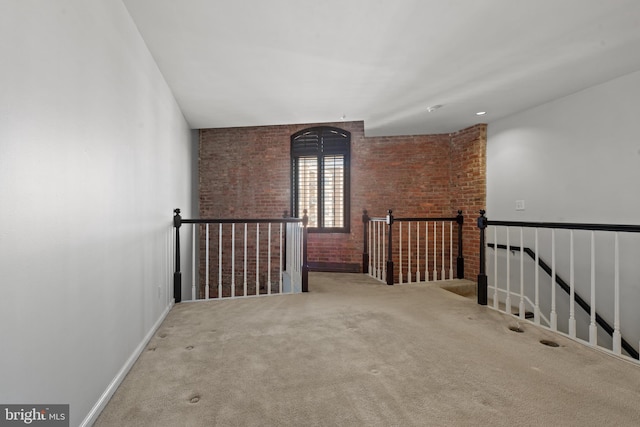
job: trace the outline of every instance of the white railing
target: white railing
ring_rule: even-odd
[[[174,218],[174,226],[176,230],[176,273],[174,273],[174,296],[177,302],[181,301],[181,285],[179,236],[181,225],[189,226],[193,244],[191,251],[191,300],[231,298],[291,293],[306,292],[308,288],[308,269],[306,265],[306,219],[285,218],[281,219],[182,219],[177,209]]]
[[[378,280],[382,281],[386,281],[386,276],[387,252],[386,248],[387,242],[387,220],[384,218],[371,218],[368,224],[368,247],[370,251],[368,269],[369,275]]]
[[[480,284],[486,280],[487,287],[485,303],[494,309],[514,315],[520,319],[531,318],[532,322],[591,346],[602,348],[615,354],[637,359],[640,339],[640,315],[637,307],[640,302],[640,268],[637,258],[640,248],[640,226],[595,224],[533,223],[486,220],[483,215],[480,219],[483,247],[481,257],[485,262],[478,279]]]
[[[457,217],[447,218],[394,218],[391,209],[385,217],[369,217],[365,210],[363,217],[365,240],[364,244],[363,271],[372,277],[388,284],[401,283],[414,283],[453,279],[463,277],[464,261],[462,257],[462,216],[459,212]]]

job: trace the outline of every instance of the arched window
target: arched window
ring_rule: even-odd
[[[294,216],[299,217],[303,214],[304,208],[308,211],[310,231],[337,232],[349,232],[349,198],[350,132],[341,129],[330,127],[315,127],[301,131],[291,136],[292,210]]]

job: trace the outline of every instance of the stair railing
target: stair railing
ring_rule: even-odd
[[[456,217],[425,217],[421,218],[409,217],[395,218],[391,209],[385,217],[370,217],[365,209],[362,217],[364,229],[363,234],[363,272],[389,285],[396,283],[413,283],[464,278],[464,262],[462,242],[463,217],[461,210]],[[457,256],[454,268],[453,256],[457,249]]]
[[[602,346],[598,344],[598,326],[612,338],[611,352],[621,356],[623,349],[630,358],[639,359],[638,350],[622,337],[621,326],[620,233],[640,233],[640,225],[628,225],[542,222],[502,221],[487,220],[484,210],[479,212],[478,225],[480,229],[480,273],[478,277],[478,304],[488,305],[490,288],[493,292],[491,299],[491,307],[500,311],[500,305],[504,305],[504,312],[512,314],[512,296],[518,298],[517,316],[521,319],[525,319],[525,304],[533,307],[533,323],[541,325],[541,318],[547,322],[546,327],[559,333],[556,288],[563,290],[569,297],[569,304],[566,335],[591,346]],[[601,289],[606,283],[598,283],[596,272],[596,233],[604,235],[613,234],[613,327],[596,309],[596,289]],[[589,231],[589,274],[590,282],[589,299],[584,298],[576,291],[575,252],[574,231]],[[569,230],[569,282],[558,275],[556,235],[556,230]],[[540,270],[551,278],[551,298],[548,319],[541,313],[540,290]],[[525,293],[525,286],[529,291],[531,286],[524,281],[524,253],[534,262],[534,301],[530,300]],[[588,341],[576,336],[576,304],[589,316]],[[551,264],[547,263],[540,255],[539,229],[550,229]],[[519,262],[519,286],[513,290],[511,280],[512,274],[509,253],[520,253]],[[499,275],[498,250],[507,251],[507,260],[502,272],[504,277],[503,283],[499,283]],[[488,285],[486,253],[487,248],[491,248],[494,252],[491,278],[492,286]],[[533,230],[533,249],[529,244],[525,244],[524,229]],[[516,231],[515,244],[511,244],[514,230]],[[494,241],[487,243],[487,237]],[[486,232],[490,226],[492,231]],[[625,325],[630,329],[633,325]]]
[[[302,292],[308,292],[307,226],[308,218],[305,210],[303,218],[254,219],[185,219],[180,216],[180,209],[175,209],[173,223],[175,230],[174,299],[177,304],[182,301],[182,283],[180,237],[180,228],[186,224],[191,224],[192,244],[190,257],[192,262],[191,300],[231,298]]]

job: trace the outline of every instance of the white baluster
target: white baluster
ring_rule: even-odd
[[[368,271],[370,276],[376,277],[375,273],[373,269],[375,264],[375,255],[376,249],[373,244],[375,236],[372,235],[373,231],[373,222],[369,221],[367,224],[368,234],[368,246],[370,254],[368,262],[369,262],[369,266]]]
[[[411,225],[411,221],[409,221],[408,224],[408,241],[407,248],[408,268],[407,273],[408,283],[412,282],[412,258]]]
[[[402,252],[402,222],[399,222],[399,284],[403,283],[403,271]]]
[[[421,281],[420,264],[420,231],[419,222],[420,221],[416,222],[416,282],[420,282]]]
[[[574,256],[574,235],[573,230],[570,230],[570,281],[569,322],[568,328],[570,337],[575,338],[576,334],[575,304],[575,279]]]
[[[206,257],[205,264],[205,272],[206,275],[205,280],[205,297],[207,300],[210,299],[209,290],[209,234],[209,225],[207,222],[206,227],[206,233],[205,256]]]
[[[231,272],[231,298],[235,298],[235,223],[232,223],[232,246],[231,253],[232,257]]]
[[[195,269],[196,261],[196,229],[197,225],[193,223],[192,228],[192,300],[196,300],[196,267]]]
[[[376,256],[378,252],[378,247],[376,243],[376,234],[379,232],[376,228],[376,223],[372,221],[369,224],[369,275],[376,278],[378,277],[378,265],[376,264],[378,260]]]
[[[450,230],[449,237],[449,267],[450,265],[449,272],[449,278],[450,280],[454,278],[453,267],[453,222],[449,222],[449,232]]]
[[[613,347],[612,349],[615,354],[621,354],[621,343],[620,320],[620,286],[619,263],[619,241],[618,232],[615,232],[614,237],[615,237],[614,256],[614,322],[613,343]]]
[[[435,282],[437,279],[437,232],[436,223],[434,220],[433,227],[433,234],[434,246],[433,257],[433,278],[432,278]]]
[[[552,260],[551,291],[552,303],[550,317],[550,327],[552,331],[557,331],[557,323],[556,300],[556,258],[555,254],[556,250],[555,245],[555,229],[551,229]]]
[[[373,268],[372,272],[373,272],[375,278],[379,278],[379,273],[378,269],[379,267],[378,262],[379,264],[378,256],[379,248],[378,235],[379,231],[378,222],[372,224],[374,232],[372,239],[373,239]]]
[[[441,250],[441,280],[446,280],[445,265],[445,227],[444,220],[441,224],[442,241]]]
[[[260,245],[260,224],[256,222],[256,279],[255,277],[256,285],[256,295],[259,295],[260,288],[259,275],[259,271],[260,251],[259,253]]]
[[[524,228],[520,227],[520,290],[519,313],[519,318],[525,320],[525,314],[524,291],[524,252],[523,233],[523,229]]]
[[[280,223],[279,247],[279,268],[280,272],[279,277],[279,293],[282,293],[283,285],[283,225],[284,224]]]
[[[381,258],[381,247],[380,243],[385,241],[384,237],[382,224],[379,222],[376,223],[377,231],[377,245],[376,245],[378,253],[377,260],[377,274],[378,274],[377,278],[381,281],[383,276],[382,272],[384,268],[383,258],[384,254],[383,252]]]
[[[497,227],[493,227],[494,236],[493,241],[494,239],[494,287],[493,304],[493,308],[498,311],[499,307],[498,284],[498,252]]]
[[[247,296],[247,243],[248,225],[246,222],[244,225],[244,248],[243,279],[243,296]]]
[[[295,268],[294,260],[295,248],[293,242],[295,223],[287,223],[286,242],[286,269],[289,274],[290,281],[289,286],[293,287],[293,278],[296,273]]]
[[[289,244],[291,255],[290,255],[292,266],[292,273],[291,281],[289,289],[289,293],[293,293],[297,287],[297,283],[300,269],[299,250],[298,244],[299,224],[295,222],[292,226],[290,237],[290,246]]]
[[[425,223],[425,282],[429,282],[429,223],[427,220]]]
[[[296,245],[298,249],[298,278],[297,280],[298,286],[295,287],[301,291],[302,291],[302,234],[303,228],[302,223],[298,223],[296,227],[298,231],[296,235],[297,236]],[[293,292],[293,289],[290,291]]]
[[[268,281],[267,286],[268,290],[267,294],[270,295],[271,293],[271,261],[272,263],[271,256],[271,241],[272,223],[268,223],[268,277]]]
[[[385,280],[387,276],[387,232],[383,222],[378,222],[378,227],[380,231],[380,238],[378,241],[378,251],[380,248],[380,239],[382,240],[382,255],[378,254],[378,261],[381,266],[380,271],[383,271],[379,278],[381,280]]]
[[[538,235],[538,230],[536,227],[535,232],[535,240],[534,244],[535,250],[535,265],[534,269],[535,285],[535,296],[534,319],[534,323],[538,325],[540,324],[540,313],[539,290],[539,251],[538,242],[539,244]]]
[[[218,255],[218,298],[221,299],[222,297],[222,283],[223,279],[222,275],[223,253],[223,224],[219,222],[219,232]]]
[[[375,255],[374,255],[376,248],[373,242],[373,235],[371,234],[373,226],[372,221],[367,222],[367,246],[369,253],[369,276],[375,277],[375,274],[373,268],[375,264]]]
[[[376,269],[377,269],[376,260],[377,249],[376,244],[376,232],[377,234],[376,226],[376,222],[370,221],[368,225],[368,229],[369,233],[368,237],[369,241],[369,254],[370,252],[369,261],[369,275],[373,277],[377,278],[377,274]]]
[[[505,312],[512,314],[511,302],[511,298],[510,275],[510,255],[511,251],[510,242],[510,228],[506,226],[506,246],[507,250],[506,255],[506,293],[505,308]]]
[[[289,274],[289,286],[293,287],[294,278],[297,274],[295,266],[295,247],[294,243],[295,231],[296,223],[287,223],[286,244],[286,269]]]
[[[296,283],[299,285],[294,288],[302,290],[302,224],[298,224],[296,227],[296,244],[298,255],[298,263],[297,261],[298,271],[297,279]],[[291,290],[292,294],[295,291],[292,286]]]
[[[384,265],[382,264],[381,251],[382,251],[381,244],[383,240],[380,240],[383,238],[381,228],[381,224],[378,220],[375,225],[376,225],[376,241],[375,245],[377,253],[376,260],[376,277],[381,281],[382,274],[382,270]]]
[[[591,254],[590,277],[590,283],[591,287],[590,291],[591,295],[590,323],[589,328],[589,343],[593,346],[597,346],[597,336],[596,313],[596,296],[595,291],[596,287],[595,266],[595,232],[591,230],[591,249],[590,256]]]

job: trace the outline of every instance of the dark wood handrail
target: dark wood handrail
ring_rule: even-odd
[[[423,221],[440,222],[444,222],[448,221],[455,222],[457,221],[457,217],[436,217],[414,218],[400,218],[394,217],[394,221]]]
[[[487,220],[488,225],[498,226],[519,227],[541,228],[554,229],[571,229],[576,230],[599,231],[624,232],[640,233],[640,225],[605,224],[587,223],[570,223],[548,222],[534,222],[512,221],[503,221]]]
[[[300,218],[267,218],[263,219],[249,218],[232,219],[226,218],[224,219],[181,219],[181,223],[197,224],[218,223],[228,224],[231,223],[249,223],[253,224],[258,223],[302,223],[304,219]]]

